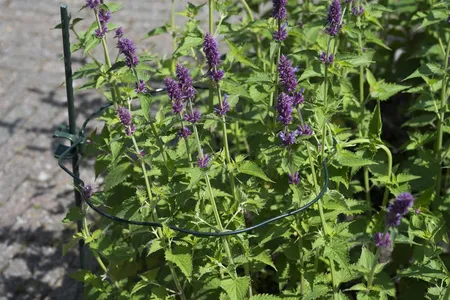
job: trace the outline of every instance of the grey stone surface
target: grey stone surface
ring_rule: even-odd
[[[60,247],[74,233],[74,228],[60,223],[68,209],[74,203],[70,179],[58,167],[53,152],[58,142],[52,139],[52,133],[58,125],[67,121],[65,90],[61,84],[64,79],[60,30],[51,30],[59,21],[59,0],[0,0],[0,214],[0,299],[79,299],[76,283],[67,275],[76,269],[78,261],[75,250],[63,258]],[[113,16],[113,22],[122,25],[130,38],[137,42],[138,51],[152,49],[160,54],[171,53],[171,39],[168,34],[141,41],[142,37],[150,30],[170,20],[170,0],[135,1],[124,1],[123,10]],[[92,111],[102,103],[102,99],[94,92],[84,92],[76,94],[76,101],[79,123]],[[93,14],[88,10],[78,11],[84,0],[68,0],[69,8],[74,16],[93,20]],[[83,162],[82,169],[83,177],[92,180],[92,162]],[[74,70],[84,61],[80,55],[76,55]],[[187,1],[177,0],[177,11],[182,10]],[[181,26],[185,20],[179,16],[176,23]],[[101,52],[95,52],[96,57],[102,59]],[[192,2],[202,4],[205,0]]]

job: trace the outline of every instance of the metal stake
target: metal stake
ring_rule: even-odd
[[[64,4],[60,6],[62,32],[64,55],[65,71],[66,89],[68,105],[69,125],[69,133],[73,135],[77,134],[73,87],[72,72],[71,57],[70,42],[69,27],[68,6]],[[79,177],[78,154],[78,149],[75,147],[72,159],[72,170],[76,178]],[[80,269],[85,269],[85,261],[84,240],[79,240]],[[81,209],[81,196],[78,190],[74,188],[75,200],[76,206]],[[78,232],[82,231],[82,221],[77,221]],[[74,178],[74,185],[78,184]],[[74,144],[72,140],[70,144]]]

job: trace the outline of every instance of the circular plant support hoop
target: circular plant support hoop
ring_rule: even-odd
[[[110,103],[101,107],[87,118],[84,122],[78,134],[78,138],[74,141],[72,145],[65,150],[58,159],[59,166],[70,176],[74,179],[75,186],[80,190],[82,198],[90,208],[100,215],[114,221],[126,224],[151,227],[163,227],[163,224],[158,222],[149,222],[125,219],[107,213],[94,205],[83,191],[85,184],[83,180],[68,169],[63,164],[64,159],[67,159],[76,148],[82,145],[85,141],[85,129],[89,122],[114,105]],[[166,225],[168,228],[181,233],[193,235],[199,237],[218,237],[235,235],[249,232],[281,219],[300,213],[316,203],[323,197],[328,188],[329,178],[327,166],[327,158],[322,163],[324,178],[324,183],[318,195],[312,200],[299,208],[288,211],[275,217],[271,218],[252,226],[246,228],[229,231],[218,231],[212,232],[200,231],[196,231],[172,225]],[[157,89],[149,94],[154,95],[159,94],[166,91],[164,89]],[[198,89],[203,89],[203,87],[195,87]]]

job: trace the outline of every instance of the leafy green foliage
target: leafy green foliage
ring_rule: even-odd
[[[187,3],[184,11],[174,13],[180,27],[166,23],[149,31],[144,39],[170,34],[174,43],[174,54],[161,56],[149,50],[139,54],[140,63],[133,69],[128,68],[123,53],[113,62],[99,54],[114,52],[94,34],[98,26],[93,15],[85,31],[78,31],[82,18],[70,20],[77,39],[70,49],[82,52],[90,61],[73,73],[79,90],[96,89],[112,104],[99,118],[104,124],[90,134],[85,155],[95,158],[94,170],[98,188],[89,200],[107,214],[133,222],[127,224],[105,218],[87,219],[88,207],[70,208],[63,223],[82,221],[83,229],[64,244],[63,255],[83,240],[99,264],[98,271],[80,270],[73,274],[74,279],[85,282],[85,299],[219,299],[223,300],[328,299],[383,299],[420,297],[426,299],[446,299],[450,296],[449,283],[448,226],[450,215],[448,94],[450,31],[447,20],[450,11],[448,2],[418,0],[341,2],[343,27],[336,37],[330,37],[323,31],[330,1],[304,1],[301,6],[290,0],[287,6],[288,19],[278,24],[261,0],[211,0],[213,33],[219,44],[221,69],[226,75],[218,84],[211,82],[203,48],[205,29],[199,19],[208,12],[208,5]],[[165,92],[154,90],[168,77],[176,78],[176,63],[186,65],[197,87],[194,99],[184,99],[182,114],[173,114],[171,101]],[[293,109],[291,123],[285,126],[277,118],[283,109],[277,96],[286,90],[279,77],[278,58],[285,55],[291,62],[297,83],[295,94],[302,88],[303,103]],[[323,195],[317,204],[248,232],[224,237],[199,237],[171,230],[167,225],[203,232],[229,231],[253,226],[310,203],[323,189]],[[402,192],[411,192],[416,199],[404,214],[399,226],[386,226],[388,205]],[[135,130],[132,135],[117,115],[118,106],[129,109]],[[182,118],[192,105],[203,113],[195,126]],[[227,93],[230,110],[223,118],[214,113]],[[285,23],[288,36],[284,42],[275,41],[272,33]],[[122,6],[105,0],[101,8],[115,14]],[[291,146],[280,138],[289,132],[298,132]],[[149,92],[136,92],[135,82],[143,79]],[[210,159],[207,167],[199,169],[198,160],[206,153]],[[185,139],[178,136],[182,125],[194,133]],[[332,63],[324,64],[322,52],[335,55]],[[358,4],[366,8],[360,17],[351,12]],[[162,227],[139,226],[139,222],[160,222]],[[382,244],[378,234],[389,234],[389,243]],[[108,36],[118,26],[110,23]]]

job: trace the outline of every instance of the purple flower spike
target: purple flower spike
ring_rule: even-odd
[[[124,31],[123,27],[120,27],[116,29],[114,38],[119,38],[119,39],[123,37],[124,33]]]
[[[310,128],[307,124],[304,124],[304,126],[298,125],[297,130],[298,135],[301,136],[305,135],[310,136],[313,134],[312,130]]]
[[[293,173],[295,174],[288,174],[288,179],[289,177],[288,181],[290,185],[291,184],[297,185],[300,181],[299,173],[297,172]]]
[[[135,124],[131,124],[131,125],[126,127],[125,131],[128,136],[129,136],[133,135],[136,130],[136,128]]]
[[[178,132],[178,136],[183,137],[181,138],[187,139],[192,133],[192,131],[187,127],[181,127]]]
[[[273,18],[277,19],[278,20],[282,20],[286,18],[287,17],[287,13],[286,8],[287,0],[273,0],[273,9],[272,14]]]
[[[342,26],[341,23],[341,19],[342,15],[341,8],[340,0],[333,0],[329,8],[327,20],[328,27],[325,30],[328,35],[333,36],[337,36]]]
[[[403,215],[407,214],[409,210],[412,206],[415,200],[415,199],[410,193],[406,192],[398,195],[394,201],[390,206],[389,208],[395,213],[397,213]]]
[[[126,58],[125,61],[126,65],[130,68],[133,68],[137,66],[139,62],[139,58],[137,57],[135,53],[136,49],[134,43],[128,38],[121,37],[123,38],[119,38],[117,45],[120,54],[124,54]]]
[[[184,101],[183,103],[182,99],[177,99],[172,102],[172,111],[174,114],[178,114],[182,112],[184,108]]]
[[[176,75],[179,82],[182,95],[182,97],[186,99],[190,99],[194,97],[195,93],[195,91],[193,87],[193,81],[190,74],[188,69],[182,65],[178,63],[176,67]]]
[[[273,39],[276,41],[280,42],[284,41],[287,37],[288,35],[287,28],[286,24],[283,24],[280,28],[280,29],[275,31],[273,34]]]
[[[388,212],[386,216],[386,223],[388,227],[398,227],[401,223],[402,215],[388,210]]]
[[[139,81],[135,83],[135,92],[138,93],[146,93],[148,91],[145,84],[144,80],[140,79]]]
[[[167,92],[169,96],[172,101],[178,100],[182,98],[181,90],[180,89],[180,85],[173,79],[169,77],[168,77],[164,80],[167,91]]]
[[[391,242],[390,238],[390,234],[388,233],[382,234],[384,233],[379,232],[375,234],[374,239],[374,240],[376,247],[381,248],[386,248],[390,246]]]
[[[128,126],[131,125],[131,114],[129,110],[123,107],[119,107],[118,110],[118,115],[121,122],[124,126]]]
[[[192,113],[188,113],[184,115],[184,120],[191,123],[196,123],[200,120],[201,116],[201,112],[198,110],[193,110],[193,112]]]
[[[206,154],[204,155],[202,155],[204,156],[199,158],[197,163],[198,163],[199,168],[202,168],[203,169],[208,167],[210,161],[210,157]]]
[[[288,147],[286,146],[290,146],[294,144],[295,144],[295,140],[297,133],[297,131],[293,131],[291,134],[288,130],[286,133],[282,131],[282,132],[279,133],[279,136],[282,142],[282,145]]]
[[[229,95],[225,95],[224,99],[221,106],[219,104],[218,106],[214,108],[214,112],[219,116],[223,116],[227,114],[227,113],[230,109],[230,106],[227,100],[228,96]]]
[[[279,63],[278,66],[278,70],[281,84],[282,84],[285,90],[289,93],[293,93],[295,90],[297,86],[297,81],[295,75],[295,70],[292,66],[290,61],[289,61],[285,55],[281,55]]]
[[[359,9],[357,7],[353,7],[352,10],[353,15],[358,16],[359,16],[363,15],[365,10],[363,6],[360,6]]]
[[[96,37],[100,39],[103,38],[108,31],[108,30],[105,24],[101,24],[102,28],[100,31],[100,29],[96,29],[94,32]]]
[[[128,56],[135,53],[136,49],[134,43],[131,39],[127,38],[121,38],[118,40],[117,47],[119,49],[119,53]]]
[[[87,199],[90,199],[92,197],[93,193],[93,189],[91,185],[89,184],[88,184],[82,188],[82,191],[84,195]]]
[[[208,74],[211,80],[212,80],[217,83],[218,82],[222,80],[224,76],[225,72],[224,70],[217,70],[213,69],[209,71]]]
[[[102,24],[104,23],[108,23],[110,20],[112,15],[111,12],[101,9],[98,14],[99,20]]]
[[[293,103],[295,107],[296,105],[296,107],[304,103],[304,95],[303,97],[304,88],[302,88],[298,93],[294,94],[293,99]]]
[[[100,0],[86,0],[86,6],[90,8],[91,9],[96,9],[100,3]]]
[[[210,33],[206,33],[204,40],[203,46],[203,50],[205,54],[209,68],[211,69],[218,66],[220,63],[220,55],[217,42],[214,38]]]
[[[293,98],[288,95],[284,93],[281,93],[278,98],[277,108],[278,114],[278,121],[279,121],[286,126],[290,124],[292,120],[293,104]]]

